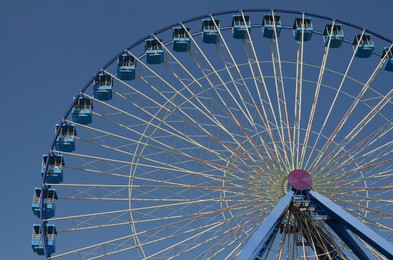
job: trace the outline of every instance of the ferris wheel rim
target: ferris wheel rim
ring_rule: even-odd
[[[334,21],[360,30],[364,30],[372,35],[381,39],[388,43],[392,44],[393,40],[383,36],[380,34],[357,25],[347,22],[347,21],[313,13],[284,9],[277,9],[255,8],[250,9],[232,10],[227,11],[213,12],[215,13],[201,15],[171,24],[171,25],[163,27],[152,33],[141,38],[130,45],[125,49],[121,51],[110,59],[97,71],[93,75],[85,84],[79,92],[75,96],[77,99],[83,93],[87,90],[98,74],[104,70],[109,66],[115,62],[124,52],[132,49],[138,45],[142,43],[147,39],[149,39],[152,35],[156,35],[165,31],[167,31],[180,24],[192,22],[203,18],[207,18],[211,16],[216,16],[228,14],[233,14],[241,12],[256,12],[258,13],[275,11],[279,13],[302,14],[312,17],[318,18],[329,21]],[[73,104],[73,102],[66,111],[60,123],[62,123],[64,119],[68,117],[71,112]],[[53,149],[55,143],[55,139],[59,133],[56,133],[51,144],[50,149]],[[198,31],[195,35],[200,34]],[[141,57],[145,56],[143,54]],[[192,35],[194,36],[194,32]]]

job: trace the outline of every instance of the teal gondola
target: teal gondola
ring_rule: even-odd
[[[56,139],[55,144],[56,149],[63,152],[71,152],[75,151],[75,138],[77,134],[76,133],[76,127],[74,124],[64,123],[62,125],[56,124],[56,131],[59,130],[59,134]]]
[[[147,39],[145,42],[145,43],[146,63],[151,64],[158,64],[163,63],[164,59],[164,54],[161,43],[161,40],[153,39]]]
[[[63,177],[64,159],[62,154],[54,153],[50,153],[52,154],[44,154],[42,157],[41,175],[43,178],[46,168],[47,167],[48,167],[44,182],[50,184],[55,184],[63,182]]]
[[[371,56],[374,50],[374,44],[372,40],[371,34],[366,34],[366,33],[362,35],[361,34],[355,35],[354,39],[352,44],[354,49],[356,49],[356,57],[363,58],[367,58]]]
[[[295,20],[293,26],[293,30],[296,42],[297,41],[301,41],[302,40],[302,36],[303,34],[303,39],[304,41],[308,41],[311,40],[313,33],[313,27],[311,22],[311,18],[295,18]]]
[[[48,255],[46,256],[51,256],[56,250],[56,246],[55,244],[56,240],[57,232],[56,228],[54,224],[46,224],[44,230],[45,233],[47,238],[46,243],[43,235],[41,231],[41,227],[42,228],[40,224],[34,224],[33,227],[32,240],[31,244],[34,252],[39,255],[45,255],[45,250],[47,250],[46,254]]]
[[[190,51],[190,48],[191,44],[189,34],[190,28],[185,28],[181,26],[177,26],[172,29],[173,40],[173,50],[177,52],[186,52]]]
[[[103,73],[99,73],[97,76],[94,81],[94,86],[93,90],[94,94],[94,98],[95,98],[102,101],[107,101],[112,99],[113,81],[112,77],[109,75]]]
[[[281,29],[281,27],[282,29],[280,16],[276,15],[275,14],[273,18],[273,15],[264,15],[262,26],[263,37],[268,38],[275,38],[275,31],[277,34],[277,39],[280,35]]]
[[[386,56],[386,60],[384,64],[384,70],[389,71],[393,71],[393,50],[385,47],[381,55],[381,58],[385,58],[385,54]]]
[[[82,96],[76,99],[75,100],[74,105],[72,109],[72,117],[74,122],[85,125],[92,123],[92,115],[93,103],[91,99],[90,98],[82,97]]]
[[[326,25],[324,30],[323,33],[323,37],[325,45],[326,46],[328,46],[328,44],[330,49],[331,48],[337,48],[341,47],[344,40],[344,32],[343,32],[341,24],[333,24],[335,25],[330,24],[328,25]],[[329,40],[330,42],[330,46],[329,44]]]
[[[211,18],[207,18],[202,20],[202,34],[203,42],[209,44],[216,44],[218,43],[220,38],[218,29],[220,24],[219,20],[214,20],[214,22]]]
[[[242,16],[244,15],[237,14],[239,15],[233,15],[232,22],[232,33],[234,38],[237,39],[246,39],[251,31],[251,29],[250,16],[246,15]],[[247,32],[248,30],[248,34]]]
[[[49,188],[51,189],[45,189],[43,193],[43,198],[44,202],[43,209],[43,217],[44,219],[48,219],[54,216],[55,214],[55,210],[56,202],[58,198],[55,189]],[[41,188],[35,188],[33,196],[32,207],[33,213],[38,217],[42,216],[41,215],[41,211],[40,207],[41,203],[41,199],[40,198],[42,190]]]
[[[135,78],[135,74],[136,62],[134,57],[128,53],[124,53],[118,58],[117,67],[117,77],[121,80],[134,80]]]

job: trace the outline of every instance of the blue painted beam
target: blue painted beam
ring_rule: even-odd
[[[362,243],[358,240],[350,230],[342,226],[341,223],[335,220],[327,220],[325,221],[334,232],[343,240],[345,244],[349,246],[353,252],[359,259],[370,260],[375,258],[371,253],[370,251],[366,249]]]
[[[252,259],[257,259],[261,255],[262,255],[267,248],[275,234],[278,229],[283,217],[285,214],[287,209],[291,202],[294,192],[290,191],[281,198],[273,209],[265,219],[261,225],[252,235],[237,257],[237,260]]]
[[[330,216],[334,218],[339,222],[341,222],[343,226],[342,228],[347,228],[371,246],[389,259],[393,259],[393,245],[391,244],[372,230],[362,223],[331,200],[325,197],[314,191],[310,191],[311,196],[312,200],[316,203]]]

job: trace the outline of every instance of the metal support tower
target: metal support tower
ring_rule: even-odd
[[[373,254],[363,245],[365,243],[384,256],[388,259],[393,259],[393,246],[387,241],[331,200],[311,189],[312,182],[311,175],[303,170],[293,170],[288,177],[288,192],[279,201],[263,222],[250,238],[237,257],[238,260],[251,259],[260,259],[272,243],[284,220],[291,211],[297,210],[309,213],[320,214],[313,212],[317,207],[325,216],[320,216],[324,223],[339,236],[359,259],[374,259]],[[316,254],[321,255],[326,251],[321,247],[315,247]],[[311,221],[311,214],[302,214],[301,216]],[[339,254],[331,255],[334,259],[342,259]],[[320,241],[329,246],[331,241]],[[320,256],[319,259],[325,259],[327,256]],[[323,232],[321,229],[317,232]],[[330,247],[328,251],[332,251]]]

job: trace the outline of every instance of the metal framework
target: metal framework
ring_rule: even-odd
[[[332,201],[317,192],[311,190],[308,191],[311,202],[315,205],[307,205],[306,211],[315,211],[316,208],[320,208],[324,214],[323,218],[328,226],[343,240],[359,259],[374,259],[374,257],[366,247],[361,243],[365,242],[379,252],[388,259],[393,259],[393,246],[387,241]],[[266,218],[259,228],[255,231],[237,257],[237,259],[260,259],[265,253],[271,244],[274,237],[283,223],[283,221],[290,210],[299,210],[299,208],[293,206],[296,201],[296,196],[293,191],[289,191],[285,196],[283,196]],[[324,259],[329,255],[329,258],[343,259],[330,254],[322,249],[317,253],[325,253],[319,258]],[[308,217],[312,218],[312,214],[308,214]]]
[[[108,256],[171,259],[175,258],[262,259],[270,257],[336,259],[354,258],[371,259],[376,257],[392,259],[393,179],[393,103],[392,74],[391,40],[368,30],[340,20],[313,14],[287,10],[248,9],[221,12],[197,17],[171,25],[146,36],[128,47],[110,60],[79,91],[57,128],[41,172],[42,179],[39,196],[35,193],[33,210],[41,223],[34,226],[32,249],[49,259],[64,258],[97,259]],[[55,212],[54,199],[50,211],[44,196],[50,188],[55,193],[61,210]],[[366,50],[374,55],[360,58],[359,51],[366,46],[359,41],[365,35],[373,38]],[[231,15],[236,15],[237,23],[247,25],[235,38]],[[263,15],[271,17],[270,34],[263,34]],[[357,35],[355,39],[335,37],[337,25],[349,35]],[[117,70],[118,58],[126,58],[133,62],[123,64],[121,73]],[[174,49],[173,28],[183,31]],[[210,24],[209,31],[200,31],[202,20]],[[308,177],[313,180],[303,185],[292,183]],[[55,242],[57,233],[63,249],[56,251]],[[300,37],[292,25],[294,20],[300,24]],[[60,161],[56,166],[50,165],[51,157],[58,157]],[[308,28],[306,41],[305,20],[314,22]],[[73,129],[72,133],[61,133],[62,128]],[[75,106],[82,99],[88,106]],[[300,177],[288,178],[295,171]],[[276,16],[283,16],[277,25]]]

